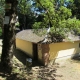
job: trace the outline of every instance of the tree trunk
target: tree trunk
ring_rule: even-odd
[[[11,4],[11,8],[9,7],[5,9],[5,17],[8,16],[6,17],[11,18],[9,20],[9,24],[7,21],[7,24],[4,20],[4,27],[3,30],[4,28],[3,39],[3,44],[2,49],[1,62],[3,67],[5,71],[10,72],[12,71],[12,62],[13,52],[15,44],[15,26],[16,14],[17,0],[5,0],[5,4],[10,4]],[[9,5],[7,5],[7,6],[8,6]],[[6,19],[7,18],[5,18],[5,19]]]

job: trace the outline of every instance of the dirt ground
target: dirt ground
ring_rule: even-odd
[[[60,60],[59,62],[60,66],[59,64],[59,68],[57,68],[57,72],[55,73],[58,75],[62,75],[58,77],[55,78],[58,80],[80,80],[80,61],[78,60],[66,59],[62,61]]]
[[[62,59],[61,61],[61,59],[56,62],[55,65],[57,65],[56,70],[57,68],[55,75],[56,73],[56,78],[55,76],[56,80],[80,80],[80,60],[73,60],[68,58],[66,59]],[[14,54],[15,56],[18,60],[19,61],[23,64],[25,65],[26,63],[26,56],[23,52],[19,51],[18,51]],[[0,40],[0,54],[2,50],[2,40]],[[36,68],[36,65],[38,69],[39,67],[39,63],[37,66],[35,63],[35,67],[32,68]],[[38,79],[40,80],[48,80],[48,79]],[[54,65],[52,65],[51,69],[52,69]],[[43,74],[45,72],[42,72],[42,76]],[[54,79],[50,79],[49,80],[53,80]],[[47,71],[46,71],[47,73],[49,72]],[[36,79],[34,79],[34,80],[38,80]],[[44,67],[43,69],[45,69]],[[28,80],[27,78],[26,80]],[[47,70],[47,69],[46,68],[46,70]],[[0,74],[0,76],[1,76],[1,75]],[[1,79],[0,78],[0,80],[1,80]],[[32,80],[33,80],[33,79],[32,79]]]

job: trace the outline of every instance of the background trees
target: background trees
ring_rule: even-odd
[[[67,6],[72,10],[72,16],[74,16],[78,19],[80,19],[80,0],[73,0],[73,2]]]
[[[28,29],[32,28],[32,24],[34,23],[35,19],[35,17],[33,11],[31,10],[32,8],[31,0],[19,0],[18,7],[17,8],[19,19],[20,27],[19,25],[20,29]]]

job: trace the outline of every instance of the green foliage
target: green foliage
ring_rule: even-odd
[[[19,27],[18,26],[20,25],[18,21],[16,24],[15,22],[15,26]]]
[[[19,0],[18,6],[17,10],[18,8],[18,13],[20,26],[19,26],[22,31],[23,27],[25,30],[27,28],[28,29],[32,28],[32,24],[34,23],[35,19],[34,12],[33,14],[32,7],[34,5],[31,4],[31,0]]]
[[[41,1],[35,0],[37,2],[37,6],[42,8],[44,11],[43,13],[40,13],[40,15],[44,15],[43,20],[40,22],[35,22],[33,26],[33,28],[37,28],[35,29],[41,28],[45,28],[43,27],[47,28],[49,25],[51,28],[50,34],[51,36],[56,38],[56,36],[63,38],[64,38],[66,37],[65,33],[68,32],[70,32],[72,30],[79,32],[80,32],[79,28],[80,26],[80,20],[75,19],[77,18],[72,18],[71,19],[72,15],[71,9],[68,8],[62,5],[62,4],[64,4],[64,0],[60,0],[61,2],[60,3],[61,5],[59,6],[58,6],[56,1],[54,0],[55,1],[51,0],[39,0]]]
[[[2,34],[2,30],[0,26],[0,37]]]
[[[5,6],[4,3],[5,0],[0,0],[0,27],[4,26],[3,25],[3,17],[5,12],[4,7]]]
[[[35,22],[35,24],[33,24],[33,27],[34,29],[45,28],[45,24],[42,22]]]
[[[75,18],[71,19],[70,18],[66,21],[68,22],[66,23],[69,29],[70,28],[72,30],[73,30],[77,33],[75,34],[79,34],[80,32],[80,20],[79,20]]]
[[[31,5],[30,0],[20,0],[18,4],[18,8],[19,12],[25,15],[28,14],[30,14],[31,9],[30,11],[31,7]]]
[[[66,19],[70,17],[71,17],[72,13],[71,15],[71,10],[66,8],[67,7],[61,6],[59,11],[60,13],[58,17],[59,17],[59,16],[63,19],[61,20]]]

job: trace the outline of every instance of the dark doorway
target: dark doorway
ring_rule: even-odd
[[[38,60],[38,53],[37,44],[33,43],[33,60]]]

